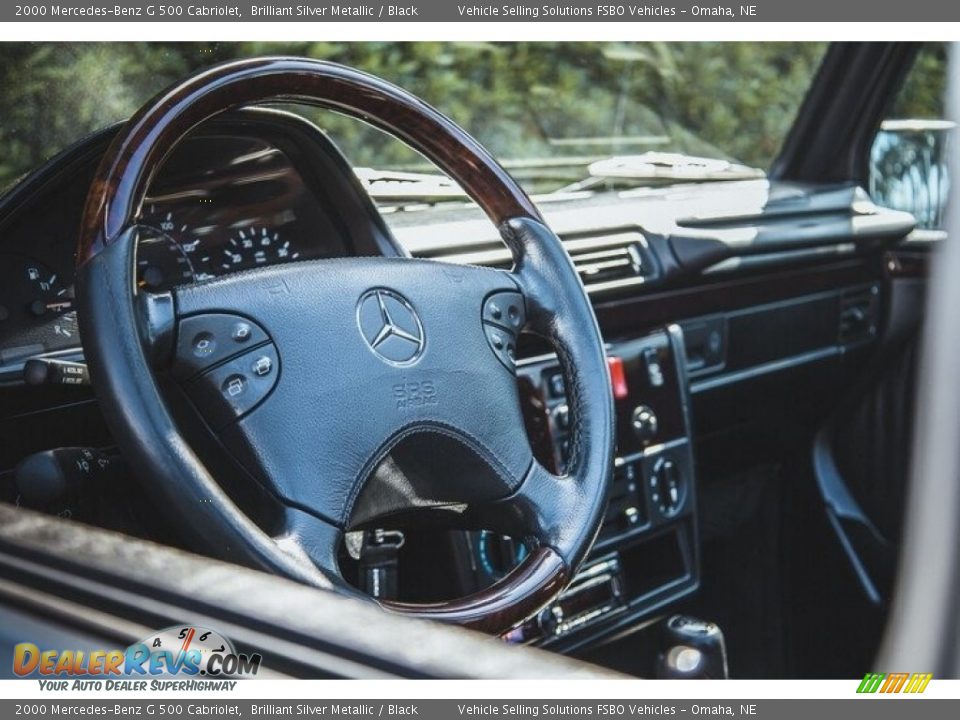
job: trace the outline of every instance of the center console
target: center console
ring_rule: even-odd
[[[563,595],[531,620],[507,634],[507,640],[567,650],[621,632],[696,589],[699,581],[696,517],[696,485],[690,429],[689,396],[682,331],[675,325],[641,338],[607,346],[617,425],[617,454],[604,522],[589,558]],[[539,461],[559,474],[564,472],[568,456],[572,419],[557,358],[550,356],[521,362],[518,369],[528,434]]]

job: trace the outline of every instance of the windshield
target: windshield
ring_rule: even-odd
[[[581,187],[588,178],[620,183],[649,184],[756,176],[769,166],[790,126],[826,47],[813,43],[245,43],[227,44],[95,43],[55,44],[6,43],[0,46],[0,189],[83,136],[126,118],[151,96],[197,69],[225,60],[260,55],[300,55],[346,63],[385,78],[420,96],[462,125],[501,160],[531,193]],[[327,131],[355,166],[377,171],[434,172],[419,156],[389,137],[358,122],[316,109],[298,108]]]

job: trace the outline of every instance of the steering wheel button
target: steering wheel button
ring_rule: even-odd
[[[241,375],[232,375],[226,379],[222,385],[221,389],[225,396],[232,399],[238,397],[246,390],[247,382],[245,377]]]
[[[212,355],[216,349],[216,341],[213,335],[207,332],[201,332],[194,337],[192,345],[194,356],[201,358],[206,358]]]
[[[263,377],[270,374],[273,368],[273,364],[269,356],[262,355],[253,363],[252,370],[256,376]]]
[[[173,366],[173,375],[180,380],[188,380],[217,365],[245,351],[247,346],[253,348],[269,341],[269,337],[263,329],[254,322],[240,316],[223,313],[192,315],[179,321],[178,338]]]
[[[243,353],[215,367],[191,382],[186,387],[188,393],[197,409],[215,430],[219,430],[255,409],[270,394],[278,379],[279,358],[276,349],[271,343]]]
[[[239,343],[244,343],[249,340],[252,334],[251,326],[247,323],[242,321],[237,323],[233,326],[232,339]]]
[[[515,292],[506,291],[496,293],[486,299],[483,306],[482,319],[485,323],[496,325],[512,333],[520,329],[525,323],[524,301],[522,294]]]

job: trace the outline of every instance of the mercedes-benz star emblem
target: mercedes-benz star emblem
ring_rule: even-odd
[[[385,362],[396,365],[409,365],[415,363],[422,354],[425,344],[425,336],[420,318],[410,303],[400,294],[388,289],[372,289],[361,295],[357,308],[357,321],[361,334],[373,352]]]

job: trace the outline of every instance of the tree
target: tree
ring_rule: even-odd
[[[588,157],[658,149],[725,157],[766,168],[777,152],[825,49],[818,43],[444,43],[307,43],[7,43],[0,45],[0,188],[83,136],[127,117],[154,94],[192,72],[219,61],[272,54],[302,55],[345,63],[389,79],[427,100],[460,123],[500,158],[509,159],[572,155]],[[420,158],[394,140],[358,122],[308,108],[302,112],[317,122],[339,143],[354,164],[382,167],[420,163]],[[930,71],[904,102],[910,112],[940,112],[946,52],[941,45],[938,50],[921,61]],[[585,138],[607,138],[602,142],[581,142]]]

